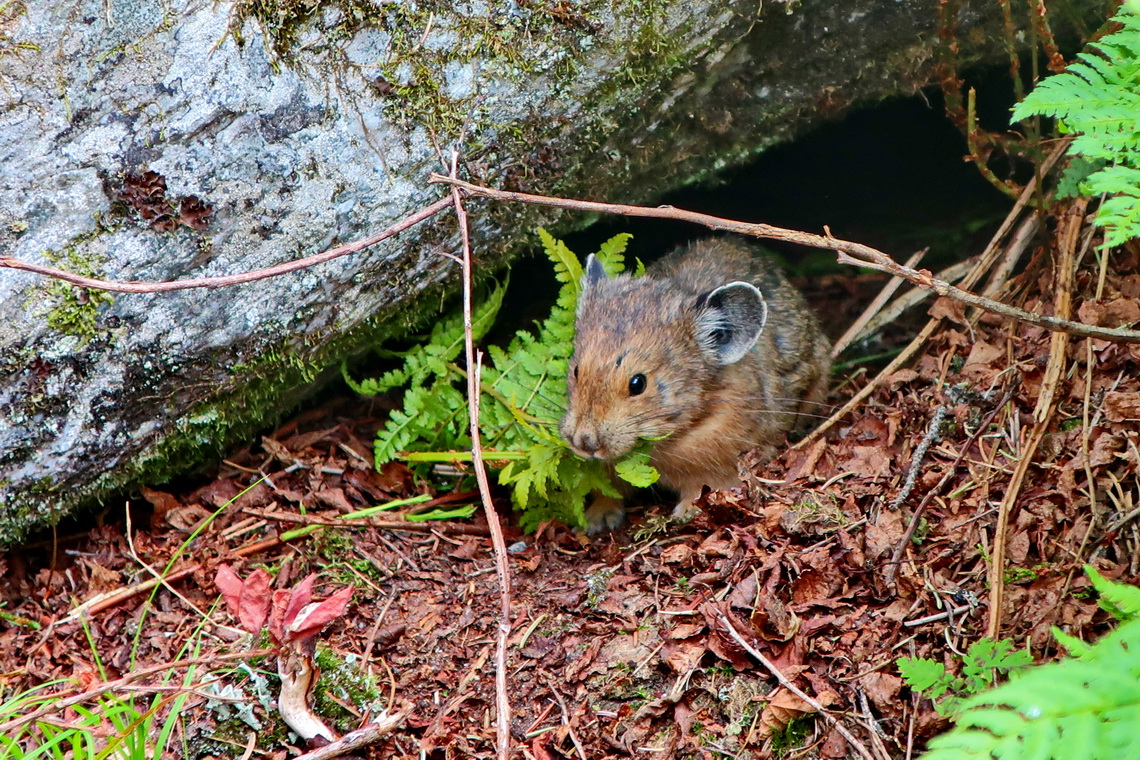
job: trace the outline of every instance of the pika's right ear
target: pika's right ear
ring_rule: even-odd
[[[701,352],[711,364],[724,366],[737,362],[755,345],[766,324],[768,313],[767,303],[759,289],[750,283],[738,281],[717,288],[699,298],[694,326],[696,339]]]
[[[601,281],[607,279],[607,275],[602,264],[594,254],[590,254],[587,259],[582,280],[582,287],[584,292]]]

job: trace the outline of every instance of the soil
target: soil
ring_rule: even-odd
[[[826,436],[766,464],[744,459],[740,489],[704,495],[701,514],[687,526],[668,524],[666,507],[649,507],[621,531],[591,540],[553,523],[528,536],[513,528],[505,493],[496,504],[508,534],[512,616],[507,663],[513,757],[843,758],[854,752],[845,738],[734,640],[726,622],[878,757],[908,758],[948,724],[930,700],[906,687],[896,663],[900,657],[929,657],[960,670],[962,652],[987,633],[998,513],[1035,424],[1035,408],[1052,360],[1061,374],[1053,401],[1039,415],[1046,431],[1008,514],[999,633],[1043,662],[1060,656],[1051,627],[1090,641],[1110,627],[1081,568],[1089,563],[1110,579],[1140,583],[1138,492],[1140,461],[1140,345],[1074,339],[1051,360],[1049,332],[967,311],[942,299],[929,308],[942,321],[919,355]],[[393,528],[323,526],[348,512],[419,494],[445,496],[397,463],[374,469],[370,443],[385,410],[346,397],[309,411],[227,459],[214,480],[181,489],[147,490],[127,508],[106,513],[102,525],[1,556],[0,682],[6,695],[52,680],[61,694],[86,690],[149,666],[161,671],[128,691],[146,708],[164,677],[180,683],[188,670],[160,666],[193,656],[199,663],[165,755],[285,758],[301,748],[287,736],[269,700],[259,701],[259,672],[276,688],[274,660],[257,656],[239,667],[222,657],[257,647],[220,599],[214,577],[223,563],[243,577],[264,566],[279,591],[316,572],[315,599],[354,585],[350,607],[316,638],[323,668],[316,710],[343,732],[368,720],[368,703],[410,712],[400,729],[355,753],[363,757],[491,758],[495,750],[495,641],[500,607],[495,562],[482,517]],[[1078,253],[1073,318],[1112,326],[1140,321],[1140,248],[1114,251],[1100,270],[1094,239],[1086,235]],[[1002,297],[1037,312],[1053,313],[1055,241],[1042,238],[1024,271],[1004,288]],[[74,606],[144,583],[163,569],[188,573],[73,619]],[[881,279],[835,275],[824,287],[855,294],[880,285]],[[835,404],[867,379],[861,370],[837,381]],[[232,703],[216,698],[214,680],[239,688]],[[80,716],[69,706],[49,718],[64,726]],[[246,705],[260,729],[235,717],[234,704]],[[283,541],[283,531],[318,524],[310,534]],[[926,505],[911,539],[907,530],[921,502]],[[396,521],[413,507],[380,514],[377,519]],[[446,506],[475,502],[462,493]]]

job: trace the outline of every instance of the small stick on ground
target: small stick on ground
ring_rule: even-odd
[[[878,724],[871,711],[868,698],[862,689],[858,689],[858,693],[861,709],[871,740],[871,744],[882,760],[891,760],[891,757],[883,741],[885,735],[882,729]]]
[[[813,443],[825,434],[836,424],[864,402],[888,377],[901,368],[914,356],[934,333],[942,321],[939,317],[930,321],[893,360],[827,419],[818,426],[808,435],[790,448],[801,450]]]
[[[928,425],[927,431],[912,455],[912,460],[902,487],[899,493],[889,506],[890,511],[896,511],[909,496],[916,484],[918,474],[924,462],[930,447],[940,440],[940,430],[949,408],[941,404],[935,410]]]
[[[866,326],[882,309],[902,284],[904,279],[897,277],[891,277],[885,284],[879,293],[839,339],[832,345],[831,356],[834,360],[852,343],[859,337]],[[913,254],[906,262],[905,266],[912,268],[918,265],[930,248],[925,248]]]
[[[506,660],[507,640],[511,629],[510,580],[506,545],[498,515],[495,510],[481,447],[479,423],[482,354],[474,349],[472,321],[472,255],[467,217],[459,187],[452,187],[452,196],[462,241],[463,285],[463,311],[470,433],[473,464],[491,536],[500,590],[501,605],[497,639],[496,658],[497,755],[502,760],[508,760],[510,745],[510,712],[507,684]],[[459,151],[453,148],[451,160],[451,178],[457,180]]]
[[[889,565],[884,574],[884,583],[888,586],[893,585],[902,556],[911,540],[922,516],[929,505],[956,473],[959,466],[980,437],[988,428],[996,416],[1012,396],[1014,389],[1010,389],[981,423],[963,447],[956,458],[938,484],[928,492],[915,510],[904,534],[897,544],[891,558]]]
[[[1034,412],[1034,424],[999,509],[992,547],[993,552],[988,580],[991,591],[987,632],[987,638],[998,638],[1003,614],[1005,550],[1010,516],[1037,449],[1046,434],[1053,411],[1053,399],[1065,366],[1069,334],[1055,331],[1051,337],[1049,359]],[[1055,268],[1055,284],[1056,292],[1054,313],[1063,319],[1067,319],[1072,311],[1072,293],[1074,281],[1076,249],[1087,206],[1087,199],[1077,199],[1070,207],[1068,212],[1059,220],[1057,235],[1057,260]]]
[[[915,627],[939,621],[956,616],[964,615],[976,609],[976,606],[968,604],[946,609],[942,612],[907,621],[903,621],[902,625],[905,627]]]
[[[74,608],[55,625],[76,621],[85,615],[93,615],[120,604],[133,597],[146,592],[163,583],[174,583],[202,570],[204,564],[195,562],[182,566],[159,578],[153,578],[131,586],[96,596]],[[259,541],[239,548],[231,554],[235,557],[243,557],[269,550],[285,543],[279,537]]]
[[[830,724],[836,729],[859,754],[865,760],[876,760],[867,748],[857,739],[839,721],[816,700],[800,689],[780,671],[761,653],[748,643],[736,629],[725,613],[721,611],[720,616],[721,622],[725,629],[739,645],[760,662],[778,681],[782,686],[816,710]]]
[[[571,715],[563,698],[554,685],[548,684],[551,692],[554,696],[560,707],[562,712],[564,724],[566,725],[569,735],[578,753],[580,760],[589,760],[573,726],[571,720]]]
[[[378,720],[348,733],[336,740],[324,746],[299,756],[294,760],[327,760],[344,755],[358,748],[374,743],[393,731],[408,717],[409,712],[406,710],[383,716]]]

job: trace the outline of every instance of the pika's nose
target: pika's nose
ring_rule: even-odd
[[[584,453],[591,455],[596,453],[600,447],[596,433],[586,431],[578,434],[573,441],[575,447]]]

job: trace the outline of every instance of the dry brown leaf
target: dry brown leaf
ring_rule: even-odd
[[[660,558],[663,563],[670,564],[681,564],[685,565],[690,564],[694,551],[688,544],[677,544],[668,547],[661,552]]]
[[[962,374],[969,375],[986,374],[991,366],[996,362],[1005,357],[1005,350],[984,341],[977,341],[973,345],[962,369]]]
[[[800,698],[783,687],[773,694],[771,699],[761,712],[757,732],[760,738],[766,738],[779,731],[783,730],[791,720],[805,715],[814,714],[816,710]]]
[[[859,681],[860,685],[872,703],[881,711],[890,714],[899,708],[898,696],[903,684],[902,678],[880,670],[865,674]]]
[[[1103,404],[1106,418],[1113,422],[1140,422],[1140,392],[1128,392],[1112,391],[1105,394]]]
[[[849,456],[838,464],[841,470],[866,478],[882,477],[891,473],[891,458],[882,445],[871,445],[869,446],[855,446],[851,447]]]
[[[901,511],[884,509],[880,512],[878,522],[870,523],[866,526],[864,547],[867,557],[872,560],[877,559],[892,551],[905,534],[905,527]]]
[[[695,637],[690,639],[678,641],[667,641],[662,650],[662,658],[675,673],[682,675],[689,673],[698,668],[701,660],[707,649],[701,641]]]
[[[686,623],[676,626],[666,634],[666,638],[674,640],[681,640],[690,638],[699,634],[707,627],[703,624]]]

